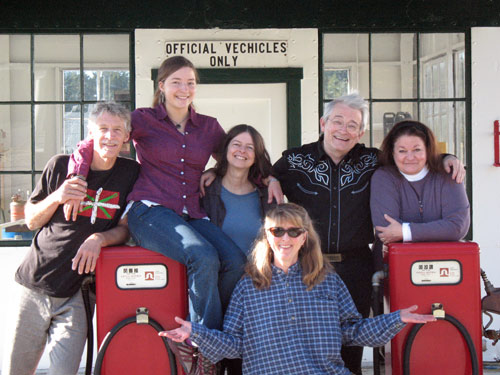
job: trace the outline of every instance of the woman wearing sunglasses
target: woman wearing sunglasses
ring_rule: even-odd
[[[276,206],[267,213],[259,238],[254,247],[243,279],[237,284],[224,320],[224,331],[212,330],[202,325],[175,318],[182,327],[159,334],[180,343],[188,338],[197,345],[202,354],[214,363],[225,357],[243,359],[243,374],[261,375],[306,374],[351,374],[345,367],[340,355],[341,344],[378,346],[387,342],[404,327],[406,322],[424,323],[435,320],[432,316],[411,313],[417,306],[369,319],[361,319],[345,286],[328,262],[323,259],[317,234],[305,209],[292,203]]]

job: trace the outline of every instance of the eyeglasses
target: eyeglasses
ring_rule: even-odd
[[[328,118],[328,121],[330,121],[334,128],[338,129],[342,129],[345,125],[347,132],[348,132],[353,134],[359,132],[360,128],[360,125],[359,125],[354,122],[344,123],[344,122],[337,119],[332,119]]]
[[[271,234],[275,237],[283,237],[287,232],[290,237],[295,238],[299,237],[301,234],[305,232],[305,228],[292,227],[287,229],[280,227],[272,227],[268,229]]]

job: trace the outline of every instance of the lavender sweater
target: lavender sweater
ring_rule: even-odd
[[[381,167],[373,175],[371,181],[371,213],[374,226],[385,226],[389,224],[384,218],[385,213],[402,223],[409,222],[412,235],[412,241],[417,242],[444,241],[456,241],[462,239],[467,232],[470,224],[469,202],[463,184],[458,184],[447,174],[429,172],[422,180],[410,182],[404,178],[395,167]]]

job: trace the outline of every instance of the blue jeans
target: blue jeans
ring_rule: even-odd
[[[185,265],[187,269],[189,300],[189,312],[191,321],[200,323],[210,328],[222,329],[222,315],[229,302],[233,289],[243,273],[246,256],[233,241],[224,234],[221,229],[205,219],[190,219],[186,221],[172,210],[162,206],[147,206],[141,202],[135,202],[128,213],[128,223],[132,236],[138,245],[145,248],[162,254]]]

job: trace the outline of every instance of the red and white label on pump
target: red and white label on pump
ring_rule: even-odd
[[[130,264],[119,266],[116,270],[116,284],[119,289],[158,289],[166,287],[168,280],[168,272],[167,267],[163,264]]]
[[[457,284],[461,282],[462,278],[462,270],[460,262],[456,260],[437,260],[435,261],[429,260],[417,261],[411,265],[411,280],[414,285],[430,285]]]

